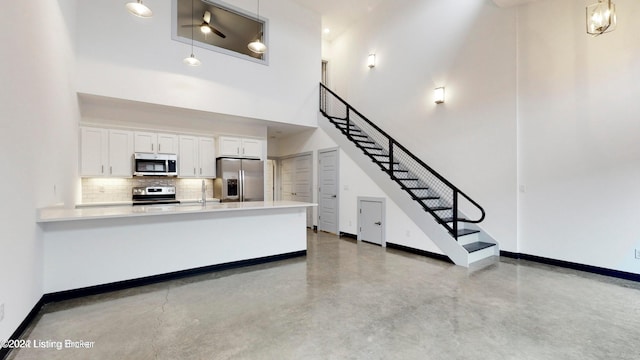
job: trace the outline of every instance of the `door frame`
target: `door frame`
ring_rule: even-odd
[[[331,147],[317,150],[317,174],[316,185],[318,189],[316,193],[317,212],[316,217],[317,224],[318,230],[320,223],[320,190],[321,169],[319,165],[320,158],[320,154],[322,153],[334,151],[336,152],[336,166],[337,170],[336,175],[336,228],[336,234],[340,234],[340,167],[340,156],[339,147]]]
[[[381,229],[382,233],[381,238],[381,246],[386,248],[386,198],[382,197],[371,197],[357,196],[357,207],[358,211],[357,220],[357,241],[362,242],[361,230],[362,222],[362,214],[361,210],[363,201],[376,202],[381,203],[382,214],[381,215],[382,221]]]

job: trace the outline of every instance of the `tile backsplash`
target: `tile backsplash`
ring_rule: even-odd
[[[179,200],[192,200],[201,198],[201,189],[202,179],[186,179],[159,177],[137,177],[135,178],[82,178],[82,203],[95,203],[131,201],[133,187],[154,186],[176,186],[176,198]],[[213,197],[213,179],[205,179],[207,195],[208,199]]]

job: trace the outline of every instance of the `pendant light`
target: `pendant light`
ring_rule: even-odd
[[[267,48],[265,44],[260,41],[260,37],[264,34],[260,31],[259,8],[259,0],[257,2],[257,15],[256,19],[257,25],[257,32],[256,39],[248,44],[248,49],[253,52],[258,54],[262,54],[266,52]]]
[[[607,32],[614,31],[616,24],[615,4],[608,0],[598,0],[598,2],[586,7],[586,15],[587,33],[593,36],[597,36]]]
[[[191,27],[191,52],[190,56],[183,59],[184,63],[190,66],[199,66],[201,65],[201,61],[195,57],[194,52],[193,54],[194,42],[194,27]],[[193,22],[194,7],[193,3],[194,0],[191,1],[192,9],[192,14],[191,19]]]
[[[129,12],[133,15],[143,18],[148,18],[152,17],[153,13],[150,8],[143,4],[142,0],[138,0],[135,2],[130,2],[126,4],[126,7]]]

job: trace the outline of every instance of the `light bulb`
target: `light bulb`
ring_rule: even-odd
[[[208,34],[212,32],[211,28],[206,24],[202,24],[200,27],[201,32],[204,34]]]

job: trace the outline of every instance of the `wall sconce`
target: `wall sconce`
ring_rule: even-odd
[[[367,65],[370,69],[371,68],[375,67],[375,61],[376,55],[373,53],[372,53],[368,55],[367,61]]]
[[[441,104],[445,102],[445,88],[443,87],[439,87],[434,90],[434,102],[437,104]]]
[[[615,5],[609,0],[598,0],[598,2],[586,7],[586,28],[587,33],[593,36],[597,36],[607,32],[615,30],[616,22]]]

